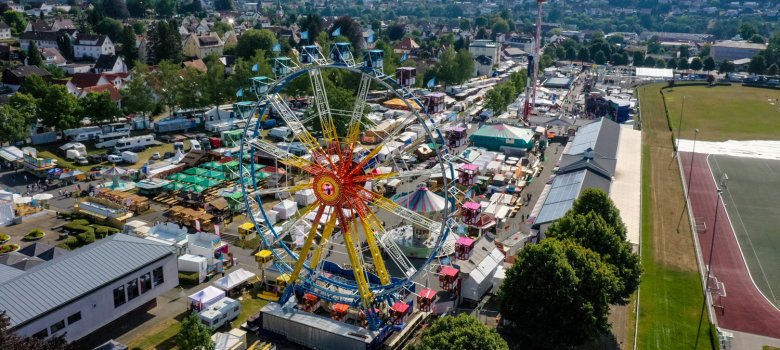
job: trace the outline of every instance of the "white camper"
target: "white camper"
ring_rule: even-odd
[[[241,303],[237,300],[225,297],[210,306],[199,314],[201,321],[207,326],[212,329],[218,329],[226,323],[238,317],[241,311]]]

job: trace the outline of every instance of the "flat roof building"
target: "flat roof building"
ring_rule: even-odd
[[[756,43],[752,43],[744,41],[737,41],[728,40],[722,41],[716,43],[711,46],[711,56],[717,64],[723,61],[733,61],[741,59],[751,59],[761,51],[767,48],[767,44]]]

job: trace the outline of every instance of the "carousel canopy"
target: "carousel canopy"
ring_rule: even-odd
[[[434,212],[438,212],[444,210],[446,203],[444,198],[432,192],[425,186],[421,186],[417,190],[406,195],[396,200],[398,204],[406,208],[419,213]]]
[[[110,176],[121,176],[127,174],[128,172],[127,170],[119,167],[114,166],[112,167],[107,169],[103,171],[103,175]]]

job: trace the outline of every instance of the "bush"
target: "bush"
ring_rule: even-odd
[[[79,233],[92,232],[94,235],[94,230],[93,228],[88,226],[75,223],[68,223],[63,226],[64,229],[72,233],[81,234]]]
[[[179,272],[179,283],[182,285],[194,286],[199,284],[199,273],[197,272]]]
[[[20,247],[19,245],[15,244],[3,244],[5,245],[0,245],[0,254],[11,252],[18,250]]]
[[[43,231],[39,229],[35,229],[33,230],[23,237],[24,240],[36,240],[41,238],[45,235]]]
[[[90,223],[88,220],[84,219],[76,219],[71,221],[72,225],[73,224],[85,226],[89,225]]]
[[[77,248],[80,246],[77,238],[75,237],[69,237],[63,241],[60,243],[56,246],[64,249],[72,250]]]
[[[5,242],[9,240],[10,238],[11,237],[5,234],[0,234],[0,242]]]
[[[96,239],[94,231],[87,231],[89,232],[84,232],[77,235],[77,239],[79,244],[82,245],[86,245],[95,242]]]

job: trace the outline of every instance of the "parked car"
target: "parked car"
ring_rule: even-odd
[[[89,160],[85,157],[82,156],[77,158],[76,163],[80,165],[87,165],[89,164]]]
[[[107,160],[111,163],[120,163],[124,161],[124,160],[121,156],[112,154],[110,155],[108,155]]]
[[[159,152],[155,152],[151,155],[151,159],[156,160],[160,159],[161,157],[161,156]]]
[[[90,169],[91,172],[99,172],[106,168],[103,166],[95,166]]]
[[[106,154],[99,154],[95,155],[88,155],[87,158],[90,163],[97,164],[102,162],[106,160]]]
[[[172,142],[174,138],[170,135],[162,135],[157,138],[162,142],[169,143],[171,143]]]
[[[175,154],[172,152],[165,152],[163,156],[163,160],[164,159],[172,158]]]

